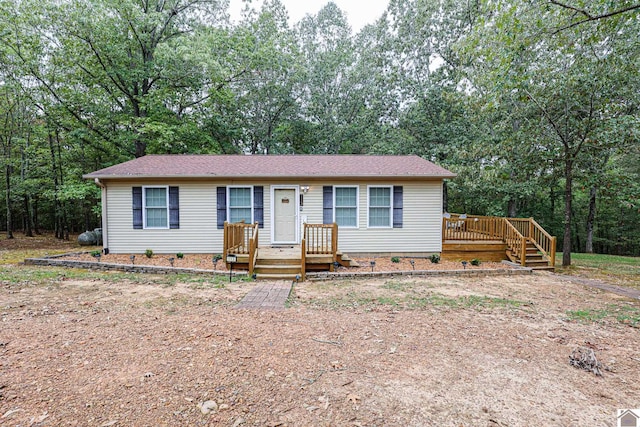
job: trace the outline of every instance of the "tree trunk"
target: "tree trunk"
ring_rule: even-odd
[[[24,207],[25,213],[24,211],[25,227],[25,236],[28,237],[33,237],[32,220],[30,206],[29,199],[28,195],[25,194],[23,198],[24,203]]]
[[[7,164],[5,169],[6,181],[6,189],[5,193],[6,197],[6,208],[7,230],[7,239],[13,239],[14,237],[12,230],[12,223],[11,200],[11,166]]]
[[[34,233],[37,235],[41,235],[41,234],[38,215],[38,199],[39,198],[35,197],[32,202],[33,217]]]
[[[589,208],[586,227],[587,233],[586,237],[585,250],[586,253],[593,253],[593,243],[594,223],[596,212],[596,200],[597,188],[598,187],[594,186],[590,188]]]
[[[136,141],[135,144],[135,156],[136,158],[143,157],[146,153],[146,142],[140,141]]]
[[[563,251],[562,266],[571,266],[571,253],[572,233],[571,229],[572,203],[572,160],[568,158],[568,153],[565,158],[565,195],[564,193],[565,201],[564,224],[563,247]]]
[[[443,195],[443,212],[448,212],[448,189],[447,182],[445,181],[443,181],[443,189],[442,187]]]
[[[517,215],[517,203],[515,199],[511,198],[508,202],[507,211],[507,216],[510,218],[515,218]]]
[[[53,138],[53,136],[50,131],[48,138],[51,157],[52,172],[54,191],[53,201],[54,211],[54,227],[55,237],[59,239],[63,238],[62,224],[61,219],[60,204],[57,196],[57,192],[59,188],[58,176],[55,148]]]

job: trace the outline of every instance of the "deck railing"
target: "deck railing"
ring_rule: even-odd
[[[545,258],[549,262],[551,266],[555,266],[556,242],[556,237],[549,234],[532,218],[530,220],[530,235],[528,236]]]
[[[469,240],[473,241],[502,240],[506,242],[512,253],[518,257],[524,266],[526,255],[526,241],[532,242],[551,266],[555,266],[556,238],[548,233],[532,218],[514,218],[475,216],[470,215],[462,218],[460,214],[449,214],[449,217],[443,217],[442,230],[443,240]]]
[[[257,258],[258,242],[258,223],[248,224],[243,222],[235,223],[224,222],[223,250],[223,256],[226,261],[228,255],[248,255],[248,267],[250,277],[253,273],[253,269]]]
[[[492,217],[472,216],[465,218],[460,218],[460,215],[452,214],[450,218],[443,218],[443,240],[493,240],[502,239],[503,218],[497,217]]]
[[[526,248],[527,238],[521,234],[517,228],[513,224],[508,221],[504,221],[504,240],[507,245],[508,249],[519,258],[522,266],[526,266]]]
[[[248,265],[249,271],[248,273],[249,277],[253,277],[254,269],[256,264],[258,252],[259,244],[258,238],[259,234],[258,232],[259,228],[258,222],[254,222],[253,231],[251,236],[249,240],[249,256]]]
[[[307,255],[331,255],[332,261],[330,267],[330,271],[334,271],[334,263],[337,261],[338,227],[336,223],[330,224],[311,224],[303,223],[303,238],[301,243],[303,274],[303,280],[305,274],[304,270],[306,262]]]

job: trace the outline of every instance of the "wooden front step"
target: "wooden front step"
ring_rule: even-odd
[[[301,274],[301,267],[300,263],[296,264],[257,264],[254,268],[254,274],[259,276],[266,275],[292,275]]]
[[[259,280],[273,280],[280,279],[295,280],[296,276],[300,276],[302,271],[301,266],[301,255],[299,247],[286,247],[278,248],[260,247],[258,251],[254,273]]]
[[[272,280],[279,279],[296,280],[296,276],[302,275],[301,256],[301,248],[298,246],[281,248],[263,247],[258,248],[256,262],[253,272],[258,280]],[[332,255],[320,254],[314,254],[306,256],[306,271],[333,271],[333,259]],[[352,266],[358,266],[357,262],[348,257],[348,255],[338,252],[336,257],[341,266],[347,267]],[[234,269],[243,269],[248,270],[248,255],[238,255],[238,263],[234,264]]]

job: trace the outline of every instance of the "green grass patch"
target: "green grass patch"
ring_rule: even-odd
[[[562,253],[558,253],[556,260],[556,272],[561,273],[601,280],[608,283],[640,289],[640,257],[632,257],[598,254],[572,253],[572,265],[568,267],[562,267]]]
[[[38,249],[27,249],[23,250],[14,250],[0,251],[0,265],[14,264],[18,264],[23,263],[26,258],[41,258],[47,256],[64,254],[69,252],[69,250]]]
[[[588,323],[594,323],[606,321],[613,321],[628,325],[635,327],[640,327],[640,308],[635,306],[627,305],[610,304],[605,309],[585,309],[566,311],[569,320]]]

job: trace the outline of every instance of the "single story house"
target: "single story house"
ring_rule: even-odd
[[[300,245],[302,224],[338,224],[338,249],[351,254],[428,254],[442,252],[442,202],[443,180],[455,177],[453,173],[417,156],[331,155],[148,155],[84,175],[85,179],[91,179],[102,188],[102,226],[104,251],[114,253],[139,253],[151,248],[156,253],[218,253],[222,251],[224,222],[259,223],[259,246]]]

